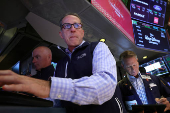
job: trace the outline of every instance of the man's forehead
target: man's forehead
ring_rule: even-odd
[[[32,57],[38,57],[42,55],[39,54],[32,54]]]
[[[125,64],[136,63],[138,62],[136,58],[136,57],[131,58],[133,57],[129,58],[127,58],[123,60]]]
[[[80,22],[80,20],[77,16],[71,15],[67,15],[67,16],[63,18],[62,23],[68,23],[73,21]]]

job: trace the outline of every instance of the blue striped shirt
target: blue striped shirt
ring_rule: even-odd
[[[145,88],[141,75],[140,71],[138,74],[138,76],[140,77],[136,78],[135,77],[128,74],[127,75],[129,76],[127,76],[131,83],[135,89],[139,97],[143,104],[148,104],[148,101],[146,95]]]
[[[117,83],[117,75],[116,62],[112,54],[105,43],[101,42],[99,42],[93,52],[93,58],[92,65],[93,69],[92,70],[92,74],[90,77],[86,76],[79,79],[64,78],[52,77],[51,80],[52,81],[51,83],[50,98],[54,99],[58,99],[63,100],[70,101],[74,103],[79,105],[98,104],[100,105],[109,100],[113,95],[114,94]],[[81,42],[84,43],[84,42],[85,41]]]

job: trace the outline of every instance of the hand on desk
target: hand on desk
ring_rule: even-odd
[[[29,77],[21,75],[19,75],[10,70],[0,70],[0,88],[2,85],[3,90],[8,91],[13,91],[26,92],[34,95],[41,98],[45,98],[49,97],[50,91],[50,83],[51,82],[42,80]]]
[[[165,104],[166,106],[165,110],[164,111],[164,112],[168,110],[170,110],[170,104],[168,100],[166,99],[168,98],[162,98],[158,99],[160,98],[155,98],[155,101],[159,104]]]

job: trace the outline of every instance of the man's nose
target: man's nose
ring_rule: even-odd
[[[134,70],[134,66],[131,66],[131,70]]]
[[[71,26],[70,30],[73,31],[75,31],[77,29],[73,26],[75,25],[71,25]]]

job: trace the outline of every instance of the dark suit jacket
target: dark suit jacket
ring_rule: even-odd
[[[156,104],[155,99],[156,98],[160,98],[162,96],[166,97],[168,100],[169,102],[170,100],[170,91],[169,87],[168,87],[166,82],[161,78],[157,76],[148,75],[145,76],[149,77],[150,76],[151,79],[146,79],[142,78],[145,88],[146,96],[147,96],[148,104]],[[130,81],[129,81],[127,77],[126,77],[122,79],[118,84],[120,88],[122,93],[122,97],[123,101],[125,104],[126,105],[125,101],[129,101],[136,100],[138,105],[142,105],[142,103],[135,89],[132,85]],[[154,85],[153,87],[153,84],[156,84],[156,86]]]

